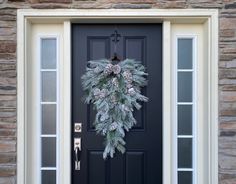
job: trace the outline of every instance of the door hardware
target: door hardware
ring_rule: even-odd
[[[74,123],[74,132],[82,132],[82,123]]]
[[[75,160],[75,170],[80,170],[81,155],[81,138],[74,138],[74,146]]]
[[[121,37],[122,36],[118,33],[117,28],[112,35],[111,33],[112,42],[116,43],[115,44],[119,42]]]

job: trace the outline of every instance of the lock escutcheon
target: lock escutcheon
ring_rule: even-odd
[[[74,132],[82,132],[82,123],[74,123]]]

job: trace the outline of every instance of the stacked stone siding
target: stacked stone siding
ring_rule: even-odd
[[[16,145],[17,141],[16,132],[17,123],[16,104],[16,96],[17,92],[16,85],[16,66],[17,62],[16,53],[16,11],[20,8],[37,8],[41,9],[58,8],[128,8],[143,8],[147,9],[152,8],[160,9],[167,8],[215,8],[219,9],[219,58],[219,178],[220,184],[236,184],[236,1],[234,0],[88,0],[4,0],[0,0],[0,184],[12,184],[16,183]]]

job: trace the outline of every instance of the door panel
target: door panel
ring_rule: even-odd
[[[75,122],[82,122],[82,133],[73,133],[72,138],[72,143],[74,137],[82,137],[81,171],[74,171],[74,151],[72,146],[72,184],[162,184],[162,24],[120,24],[116,25],[108,24],[73,24],[72,27],[72,92],[72,128]],[[141,110],[134,112],[137,123],[133,129],[127,133],[125,138],[126,144],[126,153],[123,155],[117,152],[114,158],[104,161],[102,156],[104,147],[103,143],[105,139],[101,136],[96,134],[93,127],[93,121],[96,112],[93,110],[91,105],[84,104],[82,100],[83,94],[81,83],[81,75],[84,74],[88,59],[92,60],[112,57],[114,50],[114,44],[110,35],[114,33],[116,28],[121,36],[117,46],[117,53],[120,59],[128,58],[141,60],[147,68],[148,76],[148,86],[142,89],[142,93],[150,98],[149,102],[143,104]]]

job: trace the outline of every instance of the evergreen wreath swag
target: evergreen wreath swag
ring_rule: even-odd
[[[145,71],[145,67],[140,63],[142,62],[131,59],[123,60],[116,64],[112,64],[111,60],[103,59],[101,60],[89,61],[86,69],[86,73],[82,76],[82,87],[86,94],[85,99],[85,103],[92,104],[97,112],[94,123],[95,127],[97,133],[105,136],[105,149],[103,153],[103,157],[105,160],[108,156],[113,157],[116,149],[122,153],[125,153],[125,143],[124,139],[125,135],[125,131],[129,131],[136,123],[133,113],[134,108],[138,109],[142,108],[140,102],[147,102],[148,98],[141,94],[141,87],[148,85],[145,76],[149,75]]]

